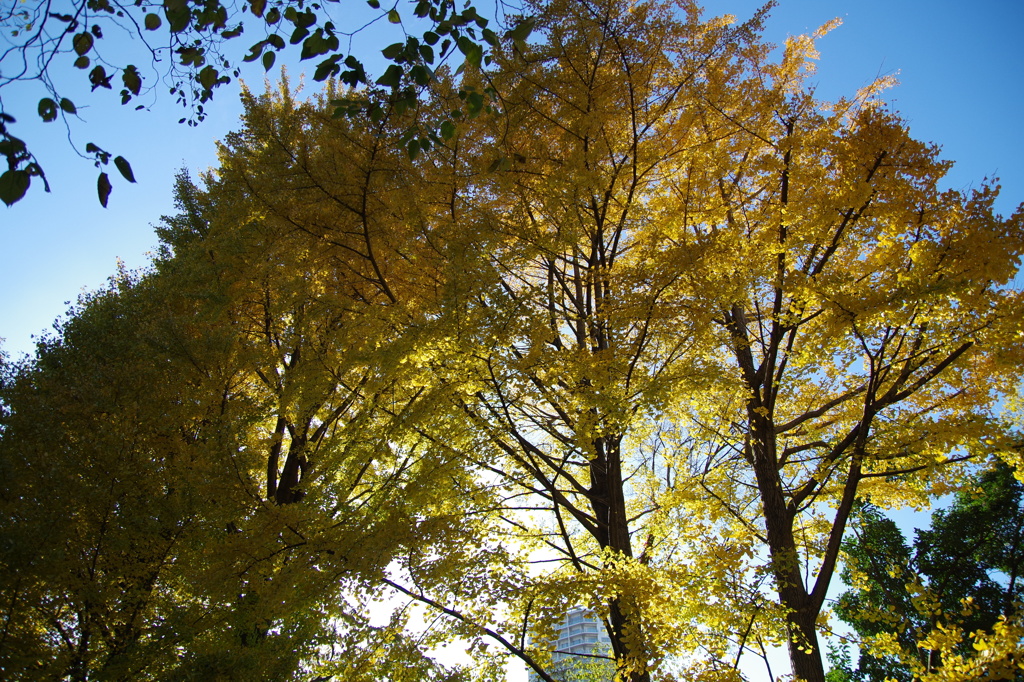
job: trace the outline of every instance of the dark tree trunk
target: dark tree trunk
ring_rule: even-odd
[[[298,486],[306,465],[305,454],[306,436],[295,435],[291,440],[287,457],[281,473],[276,493],[276,502],[283,505],[298,502],[305,494]]]
[[[793,532],[793,511],[787,505],[778,470],[774,430],[771,421],[758,415],[754,407],[748,415],[753,435],[750,454],[762,503],[773,574],[780,603],[787,611],[788,650],[793,674],[803,682],[824,682],[824,669],[815,626],[819,610],[804,584],[800,569],[800,563]]]
[[[591,481],[591,505],[597,522],[598,542],[603,549],[611,549],[625,557],[633,558],[623,486],[620,445],[622,436],[607,436],[596,439],[594,443],[596,456],[590,465]],[[616,660],[638,655],[626,643],[625,633],[631,623],[630,608],[620,597],[609,602],[610,637]],[[624,678],[624,682],[650,682],[650,674],[645,671],[641,673],[633,673]]]

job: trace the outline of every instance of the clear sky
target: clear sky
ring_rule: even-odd
[[[24,137],[37,152],[54,189],[49,195],[32,188],[26,198],[11,208],[0,207],[0,334],[4,350],[14,357],[33,348],[31,336],[45,330],[83,290],[99,287],[115,270],[118,257],[130,268],[143,267],[157,242],[151,225],[173,210],[171,192],[174,174],[181,167],[200,172],[216,164],[215,141],[239,125],[238,85],[219,90],[207,120],[194,129],[175,123],[184,114],[162,87],[149,112],[118,106],[116,96],[75,96],[86,124],[75,123],[70,134],[81,148],[90,141],[131,161],[139,184],[130,186],[109,169],[115,185],[107,210],[96,202],[95,172],[88,161],[73,157],[59,123],[42,124],[31,120],[40,93],[32,89],[3,93],[8,105],[28,114],[13,132]],[[945,156],[958,162],[948,179],[950,187],[965,188],[998,174],[1004,186],[998,209],[1009,214],[1024,198],[1024,132],[1021,112],[1024,89],[1024,43],[1019,36],[1024,24],[1024,1],[1008,0],[781,0],[767,26],[767,38],[779,44],[789,35],[809,32],[836,16],[844,23],[818,43],[822,58],[815,79],[820,97],[829,98],[850,94],[879,75],[897,73],[901,84],[886,96],[908,121],[916,138],[941,143]],[[707,0],[708,14],[734,13],[741,20],[749,17],[761,3],[755,0]],[[356,47],[365,56],[394,40],[368,33]],[[252,89],[262,90],[263,75],[260,67],[244,74]],[[37,136],[42,131],[51,139],[45,142]]]

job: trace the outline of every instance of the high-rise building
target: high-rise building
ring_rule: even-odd
[[[556,629],[557,640],[550,643],[552,654],[552,676],[560,682],[613,682],[615,671],[614,663],[610,658],[611,643],[604,624],[588,610],[583,608],[576,608],[567,612]],[[530,682],[538,682],[540,678],[531,671]]]

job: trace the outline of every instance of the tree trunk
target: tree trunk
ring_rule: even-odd
[[[767,538],[778,597],[782,606],[789,611],[787,618],[788,646],[793,675],[804,682],[824,682],[824,669],[815,626],[820,608],[814,606],[801,575],[799,557],[793,533],[793,512],[788,508],[779,475],[775,447],[774,426],[751,409],[750,422],[753,426],[752,462],[763,508]]]
[[[633,558],[625,502],[621,467],[620,436],[607,436],[595,439],[595,457],[590,466],[591,474],[591,505],[597,521],[598,531],[597,539],[602,549],[611,549],[628,558]],[[609,603],[610,637],[615,658],[620,661],[637,654],[626,643],[625,633],[630,625],[632,608],[619,597]],[[622,678],[624,682],[650,682],[650,672],[645,671],[632,673]]]
[[[788,646],[793,675],[801,682],[824,682],[825,676],[820,648],[815,627],[817,615],[814,609],[805,607],[801,610],[791,612],[787,618],[787,623],[789,638]]]

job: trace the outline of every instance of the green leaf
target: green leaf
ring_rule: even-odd
[[[161,25],[162,21],[158,14],[150,13],[145,15],[144,20],[144,26],[146,30],[153,31],[158,29]]]
[[[0,198],[7,206],[11,206],[22,198],[25,194],[30,184],[31,178],[29,172],[22,170],[9,170],[0,176]]]
[[[250,9],[253,15],[257,17],[262,17],[264,13],[266,5],[266,0],[250,0]]]
[[[418,139],[414,139],[409,141],[407,148],[408,155],[410,160],[415,160],[419,154],[420,150],[420,144]]]
[[[172,33],[179,33],[185,30],[191,22],[192,18],[192,13],[187,0],[164,0],[164,7],[165,15],[170,25],[170,29]]]
[[[135,183],[136,181],[131,167],[128,161],[123,156],[117,156],[114,160],[114,164],[123,177],[131,183]]]
[[[191,65],[198,67],[205,63],[204,48],[194,46],[182,47],[178,48],[176,51],[179,56],[180,62],[184,65]]]
[[[38,104],[38,113],[44,122],[52,122],[57,118],[58,112],[58,105],[52,98],[42,98]]]
[[[478,69],[481,68],[481,64],[483,55],[483,50],[482,46],[478,44],[474,44],[474,46],[466,56],[466,60]]]
[[[138,95],[140,91],[142,82],[137,68],[133,65],[128,65],[124,70],[122,74],[122,80],[125,88],[133,94]]]
[[[514,28],[510,30],[505,34],[507,38],[518,42],[525,41],[532,32],[536,23],[536,18],[527,18],[521,22]]]
[[[431,76],[431,72],[424,65],[417,64],[410,69],[410,74],[415,83],[421,86],[425,86],[430,82]]]
[[[99,176],[97,184],[98,197],[101,205],[106,208],[108,203],[108,199],[112,188],[108,175],[103,171]]]
[[[300,55],[300,60],[310,59],[327,53],[331,51],[332,42],[331,39],[325,38],[322,29],[317,29],[315,33],[307,38],[303,43]]]
[[[399,13],[396,9],[392,9],[387,14],[389,23],[398,24],[402,21]]]
[[[456,131],[454,123],[450,121],[445,121],[441,123],[440,130],[441,136],[446,140],[450,139],[454,136]]]
[[[110,80],[106,73],[104,68],[102,65],[98,65],[89,73],[89,78],[94,90],[101,87],[109,89],[111,88]]]
[[[323,81],[337,73],[341,68],[337,63],[340,59],[340,55],[334,55],[324,60],[318,65],[314,75],[314,80],[319,82]]]
[[[206,66],[195,76],[204,89],[208,91],[215,87],[219,79],[219,74],[218,70],[211,66]]]
[[[267,45],[267,41],[261,41],[251,46],[250,53],[243,58],[243,62],[251,62],[256,60],[262,54],[264,49]]]
[[[93,35],[87,32],[83,32],[75,35],[72,41],[73,48],[76,54],[82,57],[92,49],[94,42]]]
[[[345,60],[345,65],[349,70],[342,74],[341,79],[343,82],[353,87],[356,87],[362,84],[368,84],[368,77],[361,62],[350,54]]]
[[[59,103],[62,110],[68,113],[73,115],[77,113],[77,109],[72,101],[66,98],[62,98]]]
[[[23,156],[26,148],[24,142],[17,138],[10,137],[7,139],[0,140],[0,155],[8,157],[8,163],[16,163],[18,158]]]
[[[378,9],[380,8],[380,4],[379,0],[367,0],[367,4],[372,8],[374,9]]]
[[[382,50],[382,54],[386,59],[393,60],[403,53],[405,47],[405,43],[395,43],[388,46]]]
[[[401,79],[403,72],[400,66],[395,65],[391,65],[385,72],[375,83],[388,87],[397,88],[400,84]]]
[[[267,51],[262,58],[262,63],[265,69],[265,71],[269,71],[273,66],[275,62],[276,57],[276,53],[271,51]]]
[[[75,61],[73,65],[77,68],[81,69],[85,69],[89,67],[90,63],[90,59],[85,56],[79,56]]]
[[[428,45],[421,45],[419,49],[420,55],[425,62],[429,64],[433,64],[435,58],[433,49]]]
[[[482,93],[473,91],[467,94],[466,99],[469,111],[469,116],[472,118],[476,117],[482,110],[484,103],[484,97]]]

